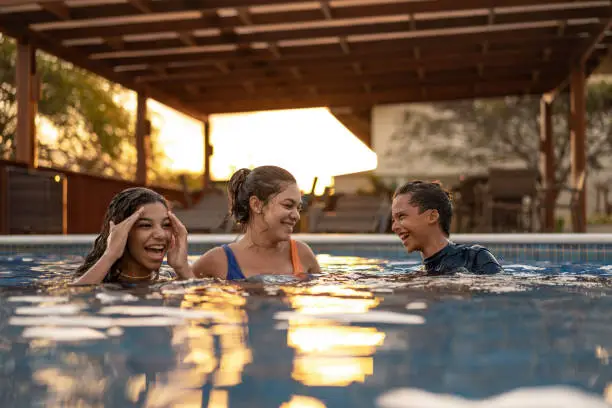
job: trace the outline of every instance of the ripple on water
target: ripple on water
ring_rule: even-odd
[[[15,257],[0,268],[15,275],[0,281],[0,353],[1,387],[15,393],[23,389],[26,396],[36,395],[35,403],[9,404],[0,392],[0,406],[132,405],[137,404],[170,406],[211,387],[209,404],[196,399],[195,406],[214,406],[213,402],[261,402],[261,406],[281,406],[281,402],[267,403],[274,391],[256,392],[265,388],[284,394],[282,408],[300,404],[314,407],[351,406],[342,398],[353,397],[364,405],[385,408],[415,407],[490,408],[522,407],[604,407],[602,398],[571,387],[516,389],[529,384],[572,384],[599,393],[612,380],[609,308],[610,266],[537,263],[507,263],[505,272],[494,276],[457,275],[440,277],[422,276],[419,262],[330,256],[322,258],[323,272],[305,281],[276,274],[226,284],[213,279],[163,282],[137,288],[114,285],[80,288],[42,282],[71,277],[61,259],[51,258],[41,264]],[[456,395],[476,395],[485,399],[465,399]],[[24,366],[33,372],[17,372]]]
[[[557,386],[546,387],[521,388],[482,400],[470,400],[457,396],[436,394],[417,389],[409,388],[393,390],[386,393],[376,399],[377,407],[384,408],[518,408],[610,408],[610,406],[603,398],[572,387]]]

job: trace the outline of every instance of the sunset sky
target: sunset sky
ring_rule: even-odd
[[[227,180],[238,169],[244,167],[251,168],[262,165],[278,165],[290,171],[296,178],[301,189],[305,192],[310,192],[314,177],[318,177],[316,193],[321,194],[326,186],[332,185],[332,176],[375,169],[377,165],[377,155],[357,138],[332,115],[326,107],[309,109],[257,112],[211,116],[211,141],[214,151],[211,161],[212,180]],[[159,139],[167,157],[161,165],[175,172],[203,173],[203,127],[202,123],[167,107],[153,100],[148,100],[148,107],[154,127],[160,130]],[[57,136],[57,129],[44,117],[38,116],[41,127],[39,136],[44,143],[53,143]],[[134,113],[136,109],[136,98],[134,93],[125,93],[119,102]]]
[[[271,164],[283,167],[294,174],[302,190],[309,191],[315,176],[319,178],[317,193],[321,193],[325,186],[330,185],[332,176],[374,169],[377,164],[376,155],[347,129],[325,108],[258,112],[240,114],[211,116],[211,142],[214,148],[214,153],[211,159],[212,180],[227,180],[237,168]],[[160,139],[169,158],[168,166],[175,171],[203,172],[203,133],[201,123],[170,109],[154,101],[149,101],[149,109],[157,113],[161,128]]]

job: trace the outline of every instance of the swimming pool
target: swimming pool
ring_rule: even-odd
[[[307,237],[317,254],[325,272],[304,283],[289,277],[265,277],[234,285],[207,280],[184,282],[162,282],[151,287],[120,288],[112,285],[89,288],[69,288],[64,285],[70,269],[78,265],[91,237],[1,238],[0,244],[0,407],[40,406],[213,407],[417,407],[440,406],[602,407],[612,400],[612,314],[612,255],[610,237],[593,236],[541,238],[510,236],[471,237],[498,252],[507,272],[497,276],[418,277],[410,273],[418,268],[419,258],[404,255],[394,237],[364,236]],[[191,251],[194,255],[213,244],[233,237],[192,237]]]

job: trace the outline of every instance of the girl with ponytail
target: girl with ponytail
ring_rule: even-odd
[[[244,279],[251,276],[266,274],[282,274],[300,276],[321,271],[315,256],[308,244],[291,239],[291,234],[300,217],[301,195],[294,177],[285,169],[275,166],[261,166],[251,170],[242,168],[234,173],[228,183],[229,212],[242,229],[243,235],[237,242],[214,248],[205,253],[192,267],[193,272],[196,277],[210,276],[230,280]]]

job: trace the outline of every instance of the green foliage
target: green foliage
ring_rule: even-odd
[[[612,215],[600,214],[595,214],[588,218],[587,223],[590,225],[599,225],[612,224]]]
[[[14,155],[14,136],[16,129],[16,97],[14,84],[15,82],[15,72],[13,67],[15,66],[16,50],[15,43],[4,37],[0,36],[0,159],[11,159]]]
[[[389,159],[402,160],[405,153],[419,146],[419,154],[426,154],[451,165],[486,166],[502,162],[519,162],[530,168],[538,168],[540,133],[539,115],[540,111],[540,99],[535,97],[504,97],[506,98],[456,101],[438,103],[425,108],[406,110],[402,124],[392,136],[391,146],[386,154]],[[587,163],[590,169],[598,170],[603,167],[602,159],[609,157],[612,153],[612,111],[609,106],[612,99],[612,84],[604,82],[588,85],[586,106],[587,110]],[[553,103],[553,130],[557,164],[556,183],[566,184],[570,170],[570,142],[568,121],[569,99],[567,95],[563,95]]]
[[[37,52],[37,71],[40,77],[41,93],[38,108],[38,132],[52,129],[57,132],[56,140],[46,143],[40,137],[38,148],[40,165],[63,168],[69,170],[129,179],[134,179],[136,168],[135,130],[135,114],[125,107],[131,95],[124,88],[52,56]],[[14,140],[16,128],[15,74],[16,54],[16,43],[8,37],[0,36],[0,158],[14,158]],[[164,170],[161,165],[165,157],[163,149],[156,147],[157,131],[153,128],[151,155],[148,165],[159,178],[163,178]]]
[[[39,105],[39,114],[47,118],[58,131],[57,148],[41,145],[39,161],[63,166],[73,170],[126,178],[133,177],[135,166],[135,155],[134,120],[133,115],[116,100],[114,96],[126,91],[116,85],[112,85],[105,80],[79,69],[74,68],[55,58],[38,57],[38,64],[41,80],[41,99]]]

